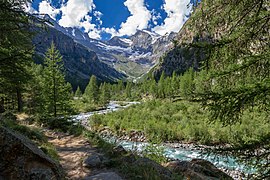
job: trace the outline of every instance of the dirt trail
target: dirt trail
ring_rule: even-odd
[[[58,133],[51,131],[46,131],[45,133],[49,140],[56,148],[58,152],[58,154],[60,158],[60,163],[62,166],[66,174],[67,179],[83,179],[90,176],[90,175],[97,174],[102,172],[106,172],[109,170],[105,169],[94,169],[96,168],[90,169],[88,168],[83,166],[83,163],[84,159],[94,153],[96,153],[99,151],[97,149],[92,147],[90,143],[84,138],[80,136],[78,137],[77,137],[63,133]]]

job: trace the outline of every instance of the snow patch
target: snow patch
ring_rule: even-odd
[[[112,51],[125,52],[130,54],[132,53],[132,49],[131,47],[125,48],[118,46],[112,46],[105,44],[101,42],[97,42],[99,43],[96,45],[108,51]]]
[[[129,45],[130,46],[131,46],[133,42],[129,39],[125,38],[120,38],[121,41]]]
[[[151,45],[152,44],[154,44],[161,36],[162,38],[162,36],[154,32],[153,32],[146,30],[141,30],[144,32],[150,35],[152,39]]]
[[[72,29],[72,34],[75,38],[76,35],[75,34],[75,29]]]

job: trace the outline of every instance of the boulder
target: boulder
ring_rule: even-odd
[[[113,148],[113,152],[116,154],[125,154],[128,152],[123,148],[124,147],[120,145],[118,146]]]
[[[119,175],[114,172],[108,172],[104,173],[100,173],[96,175],[92,176],[90,176],[83,179],[85,180],[123,180]]]
[[[62,168],[60,165],[50,158],[41,150],[30,140],[22,135],[16,133],[5,127],[0,127],[0,179],[40,179],[45,180],[64,179],[64,176]]]
[[[190,179],[201,180],[207,179],[209,180],[228,179],[234,179],[228,175],[220,170],[216,167],[210,162],[202,159],[194,159],[190,161],[172,161],[166,164],[166,166],[174,172],[185,176],[186,177]]]
[[[103,155],[104,154],[93,153],[85,159],[83,164],[84,166],[89,168],[100,167],[105,166],[109,164],[110,164],[110,159]]]
[[[154,161],[147,158],[140,158],[133,163],[133,164],[137,166],[151,167],[153,169],[159,174],[162,179],[171,179],[172,175],[172,172],[168,169],[162,166]]]
[[[88,168],[95,167],[100,167],[102,163],[102,161],[99,155],[97,154],[93,154],[91,155],[85,159],[83,165],[86,167],[90,167]]]

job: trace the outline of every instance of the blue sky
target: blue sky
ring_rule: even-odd
[[[188,6],[191,0],[33,0],[31,7],[31,11],[43,14],[48,14],[62,26],[67,27],[77,27],[88,34],[91,38],[107,40],[113,36],[129,36],[135,34],[137,30],[141,30],[146,29],[161,35],[172,32],[178,32],[186,20],[191,11],[191,6]]]

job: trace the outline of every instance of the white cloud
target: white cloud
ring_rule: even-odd
[[[59,24],[64,27],[73,27],[84,28],[85,32],[88,33],[89,37],[96,39],[100,39],[100,33],[101,31],[97,25],[90,22],[94,19],[88,14],[93,12],[94,15],[99,23],[100,26],[102,23],[101,19],[102,13],[98,11],[93,11],[96,7],[93,1],[94,0],[68,0],[66,4],[61,7],[60,9],[62,12],[62,17],[59,21]]]
[[[118,32],[113,28],[102,28],[102,31],[112,35],[113,36],[117,36],[118,34]]]
[[[50,3],[44,0],[45,1],[40,2],[39,7],[39,13],[42,14],[46,14],[50,15],[54,20],[56,17],[56,15],[60,13],[60,10],[55,8],[50,5]]]
[[[95,28],[91,29],[88,33],[89,37],[95,39],[101,39],[101,34],[100,36],[101,31],[98,29]]]
[[[152,30],[161,35],[165,35],[165,34],[173,31],[174,32],[178,32],[186,21],[186,15],[190,14],[192,6],[188,6],[188,5],[190,2],[190,0],[165,0],[165,4],[164,2],[163,8],[167,14],[167,16],[164,21],[164,23],[158,26],[155,26]]]
[[[61,7],[62,14],[62,18],[59,20],[59,24],[62,26],[67,27],[81,27],[81,22],[85,19],[89,12],[93,12],[92,11],[95,7],[93,0],[69,0],[66,4]]]
[[[94,11],[93,14],[96,18],[96,21],[100,24],[98,25],[102,25],[103,22],[102,22],[101,18],[103,14],[102,13],[98,11]]]
[[[26,2],[23,6],[23,10],[28,13],[33,14],[37,14],[38,12],[32,7],[32,3],[28,2]]]
[[[149,10],[146,7],[144,3],[144,0],[128,0],[124,2],[124,5],[127,7],[131,14],[131,16],[129,16],[125,22],[121,23],[120,27],[121,27],[118,32],[119,37],[120,36],[127,35],[131,35],[136,33],[137,29],[141,30],[147,28],[148,24],[148,23],[151,19],[151,14]]]
[[[151,12],[152,18],[151,18],[154,25],[157,25],[159,23],[157,21],[162,18],[160,13],[159,13],[155,10],[153,9]]]

